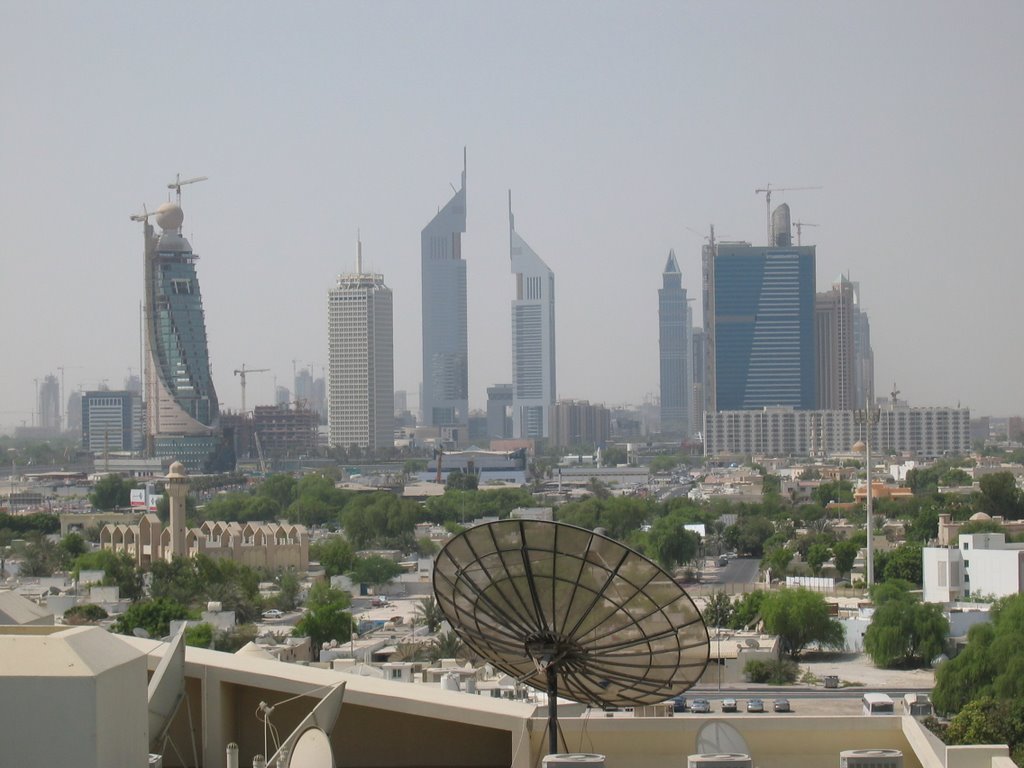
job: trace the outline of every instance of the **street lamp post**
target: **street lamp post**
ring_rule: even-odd
[[[863,448],[865,457],[866,473],[866,528],[867,538],[865,572],[865,583],[869,590],[874,583],[873,560],[873,492],[871,472],[872,465],[870,445],[872,428],[879,423],[880,411],[877,407],[871,408],[870,401],[866,401],[864,409],[858,409],[854,411],[854,423],[864,426],[864,441]]]

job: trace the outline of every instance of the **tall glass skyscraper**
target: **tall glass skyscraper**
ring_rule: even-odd
[[[670,251],[663,273],[663,286],[659,291],[660,404],[661,412],[661,431],[666,434],[678,435],[687,438],[691,437],[693,378],[692,355],[692,318],[688,304],[686,289],[682,285],[682,276],[674,251]]]
[[[513,417],[513,435],[518,438],[543,438],[549,435],[549,411],[554,404],[556,395],[554,274],[516,231],[509,197],[509,215],[511,270],[516,277],[516,295],[511,308],[512,321]]]
[[[212,380],[202,300],[195,265],[196,256],[181,232],[183,213],[179,204],[165,202],[154,215],[162,233],[156,235],[146,216],[140,217],[144,222],[145,257],[145,373],[147,425],[151,454],[180,461],[191,471],[206,471],[219,443],[218,401]]]
[[[347,448],[352,445],[375,450],[393,447],[394,441],[393,305],[391,290],[384,284],[383,275],[362,273],[361,244],[356,273],[338,276],[336,287],[329,292],[328,305],[329,367],[328,401],[329,444]]]
[[[713,369],[707,371],[707,386],[714,386],[714,392],[707,395],[709,411],[756,409],[780,405],[803,409],[816,408],[814,308],[815,304],[815,247],[790,245],[787,205],[785,212],[785,231],[777,232],[773,247],[755,247],[748,243],[722,242],[715,244],[705,256],[705,287],[714,299],[706,304],[706,324],[709,362]]]
[[[426,426],[444,426],[468,423],[468,350],[466,265],[461,253],[461,234],[466,231],[466,171],[464,158],[464,167],[461,177],[461,187],[421,232],[422,337],[423,373],[421,404],[422,417]]]

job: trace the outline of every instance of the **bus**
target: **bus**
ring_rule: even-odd
[[[864,715],[875,715],[894,714],[894,704],[893,700],[889,695],[880,693],[865,693],[862,699]]]

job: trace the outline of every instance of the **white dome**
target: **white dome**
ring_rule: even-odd
[[[156,219],[157,223],[163,231],[172,230],[178,230],[182,225],[184,216],[181,207],[174,203],[168,202],[160,205],[156,213]]]

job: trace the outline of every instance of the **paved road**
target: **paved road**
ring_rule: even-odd
[[[729,584],[749,584],[758,581],[760,559],[755,558],[734,558],[726,567],[705,574],[704,583]]]

